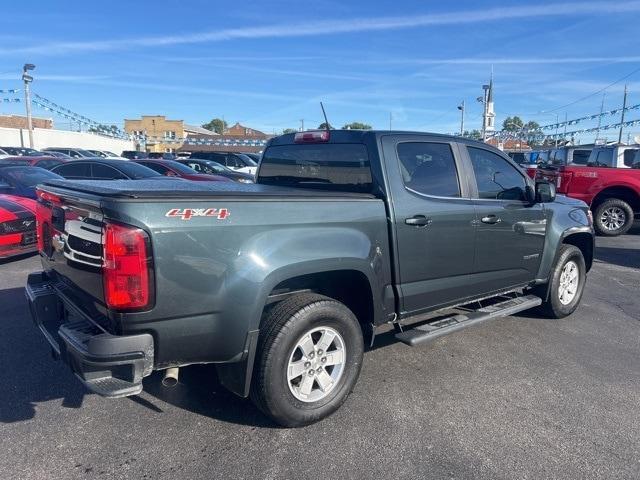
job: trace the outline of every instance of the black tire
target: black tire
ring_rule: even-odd
[[[615,198],[610,198],[598,205],[594,213],[594,225],[598,234],[606,236],[617,236],[625,233],[633,226],[634,220],[634,212],[630,205],[623,200]],[[614,228],[612,229],[610,225],[608,226],[605,218],[611,209],[613,209],[618,212],[621,212],[620,215],[624,215],[624,223],[618,228]]]
[[[256,356],[250,396],[255,405],[264,413],[280,425],[287,427],[297,427],[307,425],[323,419],[334,412],[343,404],[355,385],[361,369],[364,347],[361,328],[355,315],[343,304],[333,299],[317,294],[299,294],[282,301],[265,314],[262,323]],[[338,332],[343,340],[345,353],[342,373],[325,397],[313,402],[298,400],[290,388],[287,372],[291,353],[300,339],[308,332],[320,327],[330,328]],[[312,383],[314,388],[320,384]]]
[[[565,244],[560,247],[558,258],[552,270],[550,277],[548,299],[539,307],[539,311],[547,317],[559,319],[567,316],[574,312],[578,306],[582,297],[586,280],[586,267],[583,255],[580,249],[572,245]],[[569,303],[565,304],[561,303],[559,292],[562,273],[564,268],[572,260],[578,269],[578,283],[575,295]]]

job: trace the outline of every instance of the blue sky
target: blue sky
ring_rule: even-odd
[[[390,0],[377,1],[253,2],[94,2],[37,0],[29,2],[4,2],[0,19],[0,89],[20,88],[19,73],[24,62],[35,63],[33,91],[63,106],[101,122],[122,124],[123,119],[146,114],[162,114],[197,125],[217,116],[271,132],[298,127],[303,117],[306,127],[316,127],[322,119],[318,101],[323,100],[332,125],[361,120],[378,128],[388,128],[391,114],[394,128],[447,132],[459,129],[458,103],[466,99],[468,128],[480,128],[481,105],[475,101],[494,66],[497,123],[513,113],[543,124],[555,122],[555,114],[572,118],[599,112],[602,93],[576,102],[640,68],[640,1],[549,2],[465,1],[449,2]],[[605,109],[620,107],[624,82],[629,84],[631,104],[640,103],[640,71],[606,89]],[[23,105],[0,103],[2,113],[22,113]],[[639,112],[631,112],[626,119],[640,118]],[[35,115],[50,116],[47,112],[35,109]],[[617,118],[606,118],[603,123],[615,123]]]

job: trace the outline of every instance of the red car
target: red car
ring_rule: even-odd
[[[191,168],[183,164],[173,160],[159,159],[138,159],[132,161],[149,168],[163,175],[183,178],[188,180],[203,181],[233,182],[229,178],[221,176],[201,173],[197,172]]]
[[[36,221],[35,219],[36,201],[27,198],[10,195],[0,194],[0,259],[31,252],[35,252],[37,248]]]
[[[0,159],[0,165],[9,163],[19,165],[37,166],[48,170],[60,164],[72,160],[70,159],[59,158],[55,157],[41,155],[43,156],[13,156]]]

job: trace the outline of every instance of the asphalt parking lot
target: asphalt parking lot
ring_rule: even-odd
[[[111,401],[86,392],[62,364],[51,359],[47,345],[32,323],[22,294],[28,271],[38,270],[39,260],[34,256],[0,264],[0,453],[0,479],[124,478],[258,478],[262,479],[369,478],[535,478],[640,478],[640,227],[619,238],[598,238],[597,256],[581,306],[575,314],[558,322],[526,315],[496,320],[414,348],[394,342],[391,334],[381,335],[375,349],[366,353],[361,378],[349,400],[335,415],[318,424],[295,430],[276,428],[249,403],[228,393],[216,382],[214,370],[206,366],[183,369],[180,385],[170,390],[161,387],[158,373],[147,379],[143,395]]]

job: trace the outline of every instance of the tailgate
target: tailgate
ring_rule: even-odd
[[[98,203],[84,200],[71,192],[50,191],[45,188],[38,189],[38,202],[36,214],[38,229],[38,247],[45,272],[55,283],[61,294],[76,306],[93,317],[105,316],[104,291],[102,270],[103,266],[103,248],[102,241],[103,217]]]

